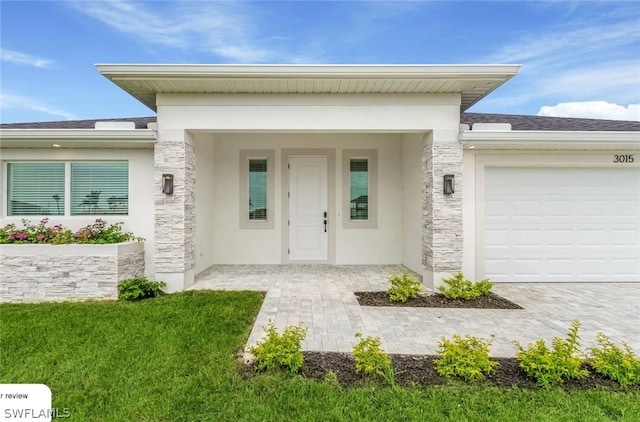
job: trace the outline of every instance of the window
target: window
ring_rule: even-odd
[[[377,228],[377,150],[343,150],[343,227],[347,229],[352,228],[359,228],[364,229]]]
[[[7,216],[52,215],[64,215],[65,207],[65,163],[8,163],[7,168]]]
[[[246,150],[240,152],[240,188],[239,192],[240,200],[239,208],[240,212],[240,229],[274,229],[274,211],[273,209],[275,182],[274,170],[275,166],[275,151],[269,150]]]
[[[128,215],[128,162],[39,162],[37,163],[7,163],[7,216],[52,215]]]
[[[128,215],[128,164],[123,162],[114,162],[112,163],[71,163],[71,215],[104,215],[108,214],[123,215]]]
[[[267,221],[267,159],[250,159],[249,162],[248,201],[249,213],[248,219],[251,221]]]
[[[369,183],[368,162],[367,158],[350,159],[350,220],[369,220]]]

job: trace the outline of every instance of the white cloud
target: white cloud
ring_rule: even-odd
[[[254,15],[246,10],[247,5],[242,2],[192,2],[164,3],[160,2],[138,3],[127,1],[105,1],[101,2],[69,2],[68,5],[77,11],[100,21],[117,31],[132,37],[146,44],[159,45],[185,50],[209,52],[236,62],[262,62],[274,59],[279,59],[281,55],[268,46],[271,40],[262,39],[253,33],[253,28],[257,26],[250,18]]]
[[[35,99],[23,96],[11,95],[7,95],[3,93],[0,93],[0,109],[19,109],[36,111],[68,120],[74,120],[78,117],[72,113],[45,105]]]
[[[595,98],[604,98],[609,101],[624,103],[630,103],[638,100],[640,92],[640,62],[634,59],[627,61],[611,62],[573,69],[567,69],[550,74],[543,74],[534,83],[532,95],[539,97],[553,97],[577,100],[587,100]]]
[[[25,65],[34,67],[39,68],[51,68],[54,62],[51,60],[12,50],[2,49],[0,52],[1,61],[14,64],[21,65]]]
[[[539,116],[566,117],[571,117],[618,120],[640,121],[640,103],[627,105],[627,106],[610,103],[606,101],[585,101],[583,102],[569,102],[559,103],[554,106],[545,106],[541,107],[538,113]]]
[[[529,69],[536,67],[536,72],[544,67],[559,68],[567,67],[568,64],[584,63],[590,61],[594,58],[599,58],[601,63],[605,56],[610,56],[619,51],[625,51],[616,47],[632,44],[640,40],[640,33],[637,29],[639,24],[636,18],[601,24],[597,22],[586,23],[580,22],[585,27],[574,27],[569,25],[530,35],[524,36],[504,46],[497,52],[486,59],[495,63],[525,63]]]

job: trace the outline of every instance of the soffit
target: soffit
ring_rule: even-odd
[[[461,93],[461,111],[467,109],[515,75],[519,71],[520,65],[226,65],[108,65],[98,64],[97,68],[102,74],[131,95],[155,111],[157,93],[267,94],[392,94]]]

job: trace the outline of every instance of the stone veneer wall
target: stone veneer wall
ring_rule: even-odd
[[[182,273],[195,267],[195,148],[188,142],[183,141],[159,140],[155,148],[156,177],[155,210],[155,245],[154,264],[156,273]],[[161,177],[165,173],[174,175],[174,194],[165,194],[161,192]]]
[[[423,157],[423,190],[424,194],[423,203],[423,266],[434,273],[448,273],[462,271],[463,245],[462,183],[462,164],[463,150],[460,143],[434,143],[430,136],[425,142]],[[455,193],[451,195],[444,195],[443,190],[443,178],[444,174],[455,174]]]
[[[118,299],[117,285],[124,279],[144,276],[144,244],[137,242],[107,245],[0,245],[0,302],[29,302],[98,299]]]

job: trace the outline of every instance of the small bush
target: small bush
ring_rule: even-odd
[[[489,294],[493,286],[493,285],[487,278],[477,282],[472,282],[464,277],[463,273],[456,273],[452,278],[443,278],[442,280],[445,285],[438,286],[438,290],[448,299],[471,299]]]
[[[489,351],[492,341],[467,335],[463,338],[457,334],[453,334],[453,340],[449,340],[443,337],[438,344],[439,346],[437,353],[441,355],[441,358],[434,361],[435,369],[440,375],[448,378],[455,377],[459,377],[467,381],[475,381],[483,379],[487,375],[493,373],[499,362],[492,361],[489,355]]]
[[[539,385],[546,388],[562,383],[566,379],[578,379],[586,377],[589,373],[586,369],[582,369],[584,357],[580,349],[578,331],[580,324],[578,320],[574,320],[565,339],[554,336],[552,343],[552,348],[548,348],[544,340],[540,339],[524,348],[516,340],[512,343],[519,349],[515,356],[518,358],[520,367],[525,371],[528,376],[536,380]]]
[[[61,244],[72,243],[74,239],[74,235],[70,230],[65,228],[60,224],[52,226],[48,226],[49,218],[44,218],[36,225],[31,224],[28,219],[22,219],[23,228],[19,228],[14,224],[8,224],[0,229],[0,243],[7,244]]]
[[[390,300],[403,303],[407,302],[408,299],[417,297],[421,289],[421,283],[409,275],[407,269],[404,269],[403,275],[399,276],[394,274],[389,276],[388,279],[392,285],[387,291]]]
[[[635,355],[629,345],[623,341],[624,351],[613,343],[607,336],[602,333],[598,333],[595,340],[600,348],[592,348],[589,362],[595,371],[617,382],[624,387],[631,385],[640,384],[640,358]]]
[[[278,333],[272,320],[269,320],[268,326],[262,327],[266,334],[266,338],[256,344],[249,349],[255,358],[257,372],[270,369],[283,369],[290,373],[297,373],[302,366],[304,361],[301,342],[306,336],[307,328],[303,327],[302,322],[295,326],[292,325],[286,326],[282,335]]]
[[[144,240],[135,236],[132,233],[122,231],[123,222],[118,222],[107,226],[107,222],[101,219],[97,219],[94,223],[81,228],[75,234],[75,243],[106,244],[110,244],[131,241],[141,241]]]
[[[138,300],[151,297],[156,297],[164,293],[162,290],[166,285],[166,283],[157,281],[150,281],[145,277],[140,277],[123,280],[118,286],[119,299],[124,300]]]
[[[361,333],[356,333],[355,337],[361,339],[354,347],[352,352],[355,360],[355,369],[356,373],[364,373],[365,375],[381,377],[391,385],[394,385],[395,379],[391,358],[381,349],[381,338],[369,336],[363,338]]]

